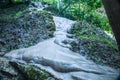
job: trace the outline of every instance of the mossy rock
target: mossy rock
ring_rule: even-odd
[[[15,70],[13,66],[9,63],[9,60],[2,58],[0,58],[0,80],[13,80],[11,79],[18,80],[24,80],[24,78],[16,71],[18,70]]]
[[[0,37],[1,41],[0,39],[0,52],[4,52],[5,53],[11,50],[17,49],[20,48],[28,47],[34,45],[39,42],[49,38],[53,37],[53,34],[55,30],[55,23],[54,23],[52,15],[46,11],[42,10],[42,11],[33,10],[29,10],[29,7],[26,5],[20,4],[18,5],[17,5],[13,7],[7,8],[5,9],[1,9],[0,14],[1,12],[0,16],[0,33],[1,31]],[[3,10],[3,14],[1,11]]]
[[[39,68],[35,66],[31,65],[18,62],[14,61],[10,61],[4,58],[0,58],[0,80],[56,80],[54,77],[47,72],[43,70],[42,70]]]
[[[87,39],[91,40],[100,41],[100,42],[105,44],[109,46],[115,48],[113,49],[117,49],[117,45],[115,40],[111,38],[101,29],[97,27],[95,27],[95,26],[84,21],[80,22],[79,22],[73,25],[71,32],[73,34],[78,38],[81,39]]]
[[[25,79],[30,80],[55,80],[50,74],[45,71],[40,69],[40,68],[37,67],[32,65],[19,63],[12,61],[10,62],[12,65],[13,66],[17,69],[18,69],[18,70],[22,75],[23,77],[24,75]]]
[[[0,72],[4,74],[6,74],[10,77],[16,76],[17,74],[17,73],[14,69],[9,63],[9,61],[3,58],[0,58]]]
[[[75,35],[79,42],[80,43],[76,46],[77,45],[70,45],[74,48],[73,49],[77,47],[78,48],[78,52],[83,55],[87,56],[87,58],[92,60],[97,63],[109,65],[115,68],[120,68],[120,55],[118,50],[116,41],[105,33],[104,31],[97,27],[95,27],[95,26],[84,21],[76,23],[75,23],[72,28],[71,31],[72,34]],[[75,50],[77,50],[76,48]]]

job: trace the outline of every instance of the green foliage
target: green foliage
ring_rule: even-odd
[[[0,9],[0,13],[1,17],[0,15],[0,20],[4,21],[3,24],[5,22],[6,23],[10,22],[16,19],[22,15],[27,9],[27,5],[21,4],[18,6],[10,6],[5,8],[5,7]]]
[[[61,2],[60,10],[57,9],[57,1],[59,0],[31,0],[32,1],[40,1],[47,2],[51,4],[49,9],[52,11],[56,11],[57,13],[61,12],[60,15],[65,16],[65,17],[75,19],[81,21],[85,20],[85,21],[89,22],[89,23],[101,28],[104,30],[110,32],[108,33],[112,33],[112,30],[111,30],[107,16],[106,17],[105,13],[102,13],[97,10],[100,8],[102,8],[104,12],[103,6],[101,0],[60,0]],[[10,0],[14,3],[18,3],[26,1],[25,0]],[[17,16],[22,13],[19,12],[19,13],[15,15]],[[31,1],[29,0],[27,0],[27,1]]]
[[[73,13],[71,15],[76,19],[81,21],[84,20],[90,23],[91,23],[96,26],[102,28],[102,29],[107,31],[111,33],[112,33],[112,31],[109,24],[107,16],[106,17],[105,13],[101,13],[97,11],[98,9],[102,7],[102,3],[101,0],[88,0],[90,1],[86,0],[80,0],[79,2],[72,5],[71,8],[67,9],[70,10],[66,12]],[[104,9],[103,10],[104,12]]]
[[[63,12],[59,14],[63,15],[68,18],[72,17],[74,19],[81,21],[85,20],[86,21],[89,23],[101,28],[102,29],[110,33],[112,33],[111,27],[110,27],[108,19],[104,11],[105,11],[103,7],[102,2],[101,0],[61,0],[61,8],[60,8],[61,11],[57,10],[55,9],[53,10],[56,10],[58,12]],[[58,7],[57,6],[57,0],[43,0],[47,2],[54,3],[52,6],[54,8]],[[99,11],[99,9],[102,9],[102,12]],[[67,8],[65,8],[66,7],[67,5]],[[64,11],[64,7],[65,9]]]
[[[24,1],[25,0],[11,0],[13,4],[14,3],[20,3]]]
[[[102,6],[102,4],[101,0],[81,0],[79,1],[83,4],[85,4],[91,8],[94,9],[98,8]]]
[[[63,0],[63,3],[67,3],[66,4],[70,2],[70,3],[74,4],[72,3],[76,3],[80,1],[81,0]]]
[[[96,11],[95,11],[91,13],[92,17],[91,16],[92,22],[91,20],[92,24],[93,24],[98,27],[99,27],[104,30],[110,32],[108,33],[112,33],[112,30],[109,24],[108,18],[107,17],[104,13],[100,13]]]

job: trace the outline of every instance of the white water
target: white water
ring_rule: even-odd
[[[54,16],[53,19],[54,17],[54,21],[56,25],[56,30],[54,34],[55,38],[55,42],[54,40],[55,43],[60,45],[64,47],[70,47],[69,43],[68,45],[63,43],[64,40],[69,40],[69,41],[73,40],[67,37],[67,36],[71,34],[66,33],[70,31],[71,27],[71,26],[76,22],[65,18],[57,17]]]
[[[93,62],[88,60],[84,57],[77,53],[71,51],[67,48],[65,48],[70,46],[71,45],[67,45],[63,43],[61,43],[65,40],[70,38],[67,38],[67,35],[70,35],[66,32],[69,31],[71,27],[75,22],[76,21],[69,20],[65,18],[59,17],[55,17],[54,15],[54,21],[56,25],[56,31],[54,35],[55,35],[55,37],[44,41],[37,44],[37,45],[22,49],[14,50],[4,56],[13,60],[17,60],[24,61],[28,63],[30,63],[36,65],[45,70],[49,72],[57,78],[61,80],[115,80],[116,77],[118,73],[117,71],[111,68],[106,66],[102,66],[98,65]]]

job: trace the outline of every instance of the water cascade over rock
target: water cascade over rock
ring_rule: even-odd
[[[25,63],[29,63],[37,66],[46,71],[50,73],[59,80],[115,80],[115,79],[118,74],[118,73],[116,70],[106,66],[103,66],[96,64],[93,62],[89,60],[88,60],[83,56],[70,50],[69,51],[70,45],[64,42],[67,41],[71,42],[75,40],[72,38],[70,38],[71,34],[68,34],[68,33],[72,26],[72,25],[76,22],[65,18],[53,16],[54,21],[56,25],[56,30],[54,34],[54,37],[50,39],[45,40],[33,46],[26,48],[15,50],[12,51],[6,54],[5,55],[4,57],[9,59],[12,60],[17,61],[21,61]],[[68,37],[69,35],[69,39]]]
[[[88,80],[89,77],[89,80],[114,80],[116,77],[117,73],[118,72],[113,69],[109,67],[105,66],[98,65],[93,62],[88,60],[84,57],[80,55],[77,53],[71,51],[67,48],[64,47],[67,47],[63,45],[66,45],[62,42],[66,39],[67,39],[67,32],[70,28],[75,22],[76,21],[72,21],[65,18],[59,17],[55,17],[54,15],[54,19],[56,26],[56,28],[55,37],[44,41],[37,44],[37,45],[29,47],[29,48],[20,49],[12,51],[4,56],[13,60],[26,61],[24,62],[31,63],[40,67],[44,69],[52,74],[56,77],[61,80],[71,80],[75,79],[80,80]]]

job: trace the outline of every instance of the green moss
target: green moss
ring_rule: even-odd
[[[20,3],[25,1],[23,0],[11,0],[13,4],[14,3]]]
[[[22,11],[21,11],[19,11],[13,15],[15,19],[16,18],[20,17],[23,13]]]
[[[55,80],[50,74],[45,71],[40,69],[40,68],[37,67],[32,65],[24,64],[13,62],[11,62],[12,65],[20,71],[22,76],[23,76],[28,80]]]
[[[39,12],[37,11],[32,12],[37,14],[36,15],[39,17],[41,16],[44,17],[43,21],[44,19],[46,23],[53,26],[53,27],[48,30],[52,32],[52,34],[53,34],[55,30],[55,24],[53,20],[53,16],[51,14],[44,10],[40,11]]]
[[[80,43],[79,48],[79,50],[82,50],[81,54],[84,55],[85,55],[90,59],[96,62],[96,63],[105,64],[109,65],[115,68],[119,68],[120,67],[119,63],[120,65],[120,58],[117,58],[120,56],[119,53],[116,41],[108,36],[104,31],[99,28],[96,27],[91,24],[86,23],[88,22],[82,21],[84,22],[81,22],[74,24],[73,29],[72,27],[71,33],[75,35],[76,37],[77,38],[78,38]],[[75,47],[73,46],[77,46],[73,44],[72,45],[73,49]]]
[[[19,4],[19,5],[10,6],[5,8],[1,8],[0,11],[0,20],[4,21],[5,22],[10,22],[16,19],[22,15],[28,8],[27,9],[27,5],[23,4]]]
[[[19,80],[56,80],[52,77],[54,76],[52,76],[47,72],[43,70],[42,70],[39,68],[33,65],[19,63],[19,62],[10,61],[3,58],[0,58],[0,74],[1,72],[0,76],[0,80],[2,76],[2,80],[12,80],[10,79]]]
[[[51,14],[44,10],[41,11],[40,12],[39,10],[38,15],[40,14],[41,15],[42,14],[51,19],[53,19],[53,16],[52,18]]]
[[[78,35],[78,38],[81,39],[88,39],[101,42],[102,43],[112,47],[117,50],[118,49],[117,46],[116,42],[113,40],[109,38],[106,38],[102,36],[91,35],[87,36],[89,35]]]
[[[86,23],[88,22],[82,21],[84,22],[80,22],[74,25],[72,31],[73,34],[76,35],[77,38],[82,39],[88,39],[101,42],[102,43],[114,48],[114,49],[118,49],[117,46],[116,42],[114,42],[116,41],[112,39],[107,35],[106,35],[104,31],[103,31],[99,28],[96,27],[91,24]]]
[[[42,71],[38,71],[37,69],[31,67],[27,67],[26,71],[25,69],[27,75],[28,75],[29,78],[37,80],[41,80],[42,78],[42,80],[47,78],[48,76],[48,74]]]

